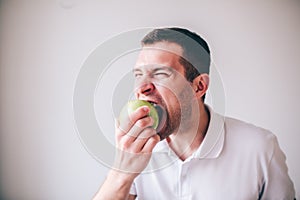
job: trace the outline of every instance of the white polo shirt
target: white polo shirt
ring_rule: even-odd
[[[138,200],[219,200],[253,200],[257,199],[284,200],[289,200],[294,199],[295,195],[293,183],[289,177],[284,155],[279,146],[275,135],[266,130],[238,120],[221,116],[210,109],[210,114],[211,118],[207,133],[202,143],[196,152],[185,161],[181,161],[169,147],[165,139],[159,143],[155,148],[148,166],[135,180],[131,188],[130,193],[136,195]]]

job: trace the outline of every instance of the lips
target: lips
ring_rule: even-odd
[[[144,100],[148,102],[154,106],[155,106],[159,104],[155,101],[149,100]]]
[[[167,119],[167,114],[166,110],[163,106],[159,104],[155,101],[151,100],[145,100],[147,101],[151,104],[153,105],[157,112],[159,117],[159,123],[157,128],[156,129],[157,132],[159,133],[164,127],[166,123]]]

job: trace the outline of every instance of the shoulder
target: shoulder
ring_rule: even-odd
[[[272,131],[266,129],[247,122],[246,122],[236,119],[228,117],[225,117],[225,127],[224,127],[226,132],[235,136],[255,138],[257,139],[261,139],[272,138],[276,136],[271,132]]]
[[[270,131],[261,127],[256,126],[250,123],[245,122],[240,120],[228,117],[225,117],[225,122],[224,126],[225,130],[225,135],[226,141],[231,144],[229,145],[237,146],[241,149],[244,149],[249,148],[253,150],[255,150],[261,153],[264,152],[271,154],[275,145],[277,144],[277,139],[275,135]]]

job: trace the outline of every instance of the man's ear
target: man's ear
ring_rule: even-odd
[[[207,92],[209,84],[209,75],[205,73],[199,75],[193,80],[192,84],[192,88],[193,88],[195,93],[195,97],[201,99],[203,95]]]

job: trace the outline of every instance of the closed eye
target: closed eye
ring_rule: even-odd
[[[140,73],[134,73],[134,77],[137,78],[142,76],[144,74]]]
[[[139,69],[133,69],[133,74],[135,78],[139,78],[139,77],[143,76],[143,72]]]
[[[165,72],[157,72],[159,73],[155,73],[154,76],[159,77],[168,77],[171,75]]]

